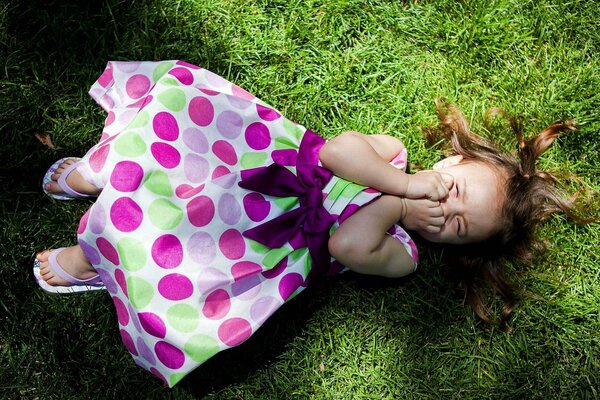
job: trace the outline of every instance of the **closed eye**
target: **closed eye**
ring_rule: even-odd
[[[461,224],[459,219],[458,218],[456,219],[457,223],[457,236],[460,236],[461,230]]]

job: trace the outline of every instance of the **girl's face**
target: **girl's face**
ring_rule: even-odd
[[[460,244],[479,242],[487,239],[500,230],[501,226],[501,206],[504,193],[500,185],[504,181],[500,172],[482,161],[463,160],[461,156],[454,156],[445,159],[434,165],[433,169],[453,176],[454,182],[447,198],[440,202],[444,215],[445,221],[441,228],[440,232],[432,233],[421,231],[417,232],[426,240],[437,243]]]

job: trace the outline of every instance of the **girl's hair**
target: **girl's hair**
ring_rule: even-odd
[[[440,99],[435,100],[440,124],[435,127],[423,129],[424,136],[432,146],[447,138],[450,147],[447,155],[461,155],[464,159],[484,162],[498,171],[503,185],[502,191],[505,195],[501,214],[502,222],[500,231],[483,242],[457,246],[444,246],[445,261],[452,269],[465,291],[465,300],[479,317],[487,322],[499,322],[503,328],[507,328],[506,323],[512,312],[517,299],[515,289],[503,273],[505,262],[510,261],[528,264],[543,247],[541,242],[534,237],[534,230],[537,225],[555,212],[561,212],[579,223],[587,223],[595,220],[582,218],[573,213],[573,205],[577,194],[568,199],[556,187],[557,179],[548,172],[539,171],[536,167],[536,160],[563,131],[577,130],[577,123],[571,119],[554,122],[532,139],[526,140],[522,134],[520,124],[501,109],[495,108],[488,110],[485,117],[487,126],[492,116],[501,115],[508,120],[516,136],[518,144],[515,156],[502,151],[490,141],[471,132],[467,120],[457,107]],[[493,318],[488,302],[486,287],[491,289],[500,296],[504,303],[500,320]]]

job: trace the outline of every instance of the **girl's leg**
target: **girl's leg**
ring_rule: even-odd
[[[78,279],[84,280],[96,276],[97,272],[89,262],[79,245],[75,245],[64,249],[57,257],[57,261],[65,272]],[[65,280],[55,273],[50,266],[48,259],[50,255],[54,250],[46,250],[35,255],[40,264],[40,272],[44,280],[49,284],[53,286],[70,286],[73,284]]]
[[[95,195],[99,194],[101,190],[88,181],[91,179],[86,179],[81,173],[86,171],[78,167],[70,172],[66,178],[67,184],[74,190],[80,193]],[[52,181],[47,184],[45,188],[51,193],[57,194],[61,194],[64,192],[57,182],[61,174],[71,165],[77,161],[73,159],[68,159],[59,166],[51,177]],[[87,168],[83,165],[81,165],[82,168]]]

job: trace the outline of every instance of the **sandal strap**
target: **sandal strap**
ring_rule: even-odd
[[[91,197],[95,197],[95,195],[81,193],[76,191],[69,186],[66,181],[67,177],[73,170],[77,168],[79,162],[75,162],[68,167],[62,172],[58,178],[57,182],[60,188],[67,194],[73,197],[85,197],[83,198]]]
[[[66,281],[75,285],[85,285],[98,286],[103,285],[101,278],[98,274],[90,278],[85,280],[81,280],[67,273],[58,262],[57,257],[65,248],[59,248],[51,252],[48,259],[51,269],[59,276]]]

